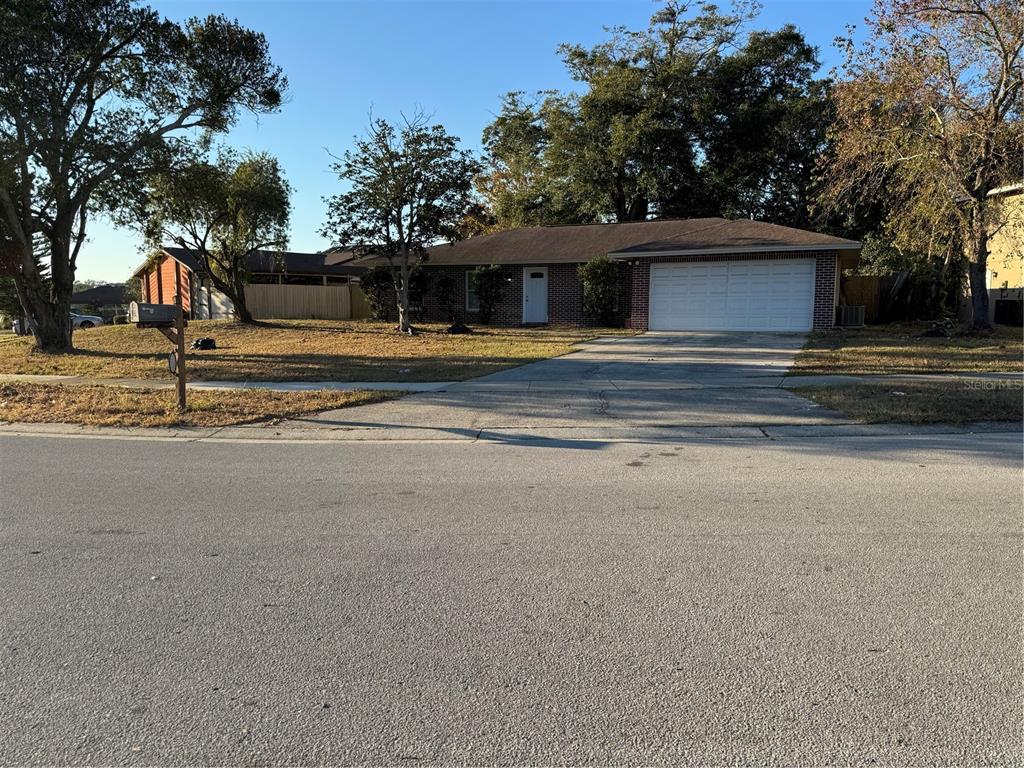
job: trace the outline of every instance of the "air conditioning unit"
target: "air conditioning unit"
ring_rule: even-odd
[[[863,327],[865,324],[865,306],[861,305],[840,305],[838,309],[837,325],[845,327]]]

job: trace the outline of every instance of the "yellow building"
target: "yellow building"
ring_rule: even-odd
[[[997,319],[997,302],[1016,302],[1016,308],[1003,305],[999,312],[999,319],[1005,322],[1008,311],[1016,313],[1009,316],[1020,317],[1021,306],[1024,301],[1024,182],[997,188],[989,194],[998,201],[997,223],[989,241],[988,282],[990,305],[990,321]]]

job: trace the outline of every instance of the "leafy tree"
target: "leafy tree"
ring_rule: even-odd
[[[561,45],[560,51],[571,77],[587,86],[581,95],[558,95],[548,98],[543,110],[550,137],[547,155],[554,176],[568,179],[571,190],[593,217],[612,216],[616,221],[643,221],[667,197],[685,195],[696,187],[697,152],[693,140],[694,127],[691,102],[699,92],[702,77],[724,48],[737,42],[743,23],[751,16],[748,7],[738,7],[735,13],[723,14],[712,3],[701,4],[694,15],[686,0],[669,0],[653,16],[647,31],[637,32],[620,27],[612,28],[610,39],[588,50],[578,45]]]
[[[808,190],[815,159],[822,150],[829,115],[827,82],[816,80],[817,54],[795,28],[745,34],[745,26],[754,16],[754,5],[740,3],[727,13],[713,5],[667,0],[644,32],[612,27],[609,39],[591,48],[565,44],[559,49],[570,75],[584,86],[580,93],[543,92],[533,104],[520,93],[506,95],[500,115],[484,131],[488,167],[479,186],[499,228],[536,224],[643,220],[651,216],[757,216],[796,226],[806,225]]]
[[[816,51],[793,25],[774,32],[752,31],[744,46],[710,65],[693,108],[694,135],[702,159],[699,164],[699,193],[683,187],[684,197],[671,195],[663,201],[662,212],[667,215],[689,216],[714,215],[765,220],[806,229],[810,224],[809,208],[816,161],[826,147],[826,136],[832,113],[828,82],[813,77],[820,66]]]
[[[181,25],[163,19],[153,10],[127,0],[9,0],[0,6],[0,187],[1,235],[15,243],[19,262],[14,277],[39,348],[56,353],[71,348],[69,309],[77,260],[91,216],[120,209],[124,201],[137,199],[143,178],[199,132],[226,131],[243,110],[261,113],[277,110],[288,82],[270,60],[265,38],[221,16],[192,19]],[[34,246],[41,241],[46,247],[42,253]]]
[[[476,178],[475,185],[485,204],[486,215],[477,215],[478,231],[572,223],[592,223],[594,219],[573,196],[566,182],[550,174],[543,158],[550,141],[539,101],[528,101],[522,92],[510,92],[504,97],[500,113],[493,122],[484,129],[485,171]]]
[[[229,149],[221,149],[213,162],[196,157],[180,167],[151,176],[139,216],[149,241],[156,249],[167,240],[185,250],[201,265],[215,287],[232,301],[236,318],[243,323],[254,322],[246,304],[244,289],[249,277],[248,258],[257,251],[285,248],[290,212],[290,188],[276,159],[265,153],[246,153],[241,155]]]
[[[827,211],[849,209],[868,198],[885,201],[885,228],[898,250],[926,252],[930,257],[952,265],[960,252],[966,253],[973,314],[972,329],[988,329],[987,255],[989,235],[1007,223],[988,193],[1001,184],[1019,178],[1022,166],[1022,117],[1024,17],[1018,0],[880,0],[869,22],[869,39],[861,46],[847,39],[844,77],[835,87],[836,113],[833,150],[822,167],[824,183],[820,202]]]
[[[17,293],[13,278],[9,276],[0,276],[0,316],[11,319],[21,316],[22,312],[21,303]]]
[[[397,127],[379,119],[373,121],[367,136],[356,140],[355,149],[347,152],[330,167],[350,188],[347,192],[328,198],[328,219],[321,231],[323,235],[361,255],[383,257],[391,272],[398,316],[398,331],[412,333],[409,311],[411,279],[426,255],[427,247],[441,241],[454,241],[461,236],[465,215],[472,202],[472,180],[479,170],[479,164],[468,151],[458,150],[458,138],[449,135],[441,125],[428,126],[424,115],[416,115]]]
[[[494,309],[500,301],[504,292],[507,280],[501,267],[497,265],[481,266],[474,267],[470,274],[470,282],[478,297],[479,309],[478,317],[481,324],[486,325],[490,324]]]
[[[611,326],[617,324],[620,319],[620,313],[616,306],[617,301],[621,299],[624,289],[624,266],[619,262],[613,261],[606,255],[602,254],[594,257],[577,268],[583,289],[583,312],[588,321],[601,326]]]

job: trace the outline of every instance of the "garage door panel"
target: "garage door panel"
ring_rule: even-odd
[[[812,327],[814,290],[814,259],[794,259],[790,260],[660,264],[652,265],[650,290],[649,327],[653,330],[757,330],[806,331]]]

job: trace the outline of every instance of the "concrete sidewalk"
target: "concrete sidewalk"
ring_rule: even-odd
[[[346,391],[373,390],[416,392],[433,392],[445,389],[458,382],[394,382],[288,381],[191,381],[187,383],[189,389],[223,390],[260,389],[284,392],[321,390],[325,389]],[[132,389],[152,389],[156,390],[173,389],[176,385],[175,379],[97,378],[83,376],[51,375],[0,374],[0,382],[6,381],[69,386],[81,386],[94,385],[120,387]]]
[[[718,378],[710,380],[667,380],[651,381],[592,379],[587,381],[588,388],[598,391],[713,389],[785,389],[807,386],[843,386],[864,383],[878,383],[893,384],[950,380],[1013,382],[1024,380],[1024,374],[1009,372],[964,372],[936,374],[808,375],[787,374],[737,378]],[[572,388],[570,381],[527,377],[496,378],[498,374],[465,381],[417,382],[383,381],[359,381],[353,382],[331,381],[191,381],[186,385],[191,389],[221,390],[260,389],[283,392],[327,389],[344,391],[367,390],[400,391],[414,393],[479,390],[518,392],[551,392]],[[69,386],[93,385],[155,390],[174,389],[174,379],[101,378],[73,375],[0,374],[0,382],[6,381]]]

